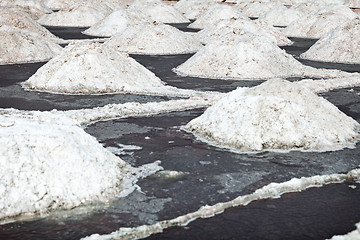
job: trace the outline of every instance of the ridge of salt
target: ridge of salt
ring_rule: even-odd
[[[198,18],[211,7],[217,4],[216,1],[200,0],[179,0],[174,6],[177,10],[184,14],[184,16],[188,18],[189,19],[196,19]]]
[[[256,2],[258,1],[248,3],[244,6],[238,5],[238,9],[242,11],[243,14],[249,17],[259,17],[272,9],[277,7],[280,5],[282,5],[281,1],[280,1],[274,0],[276,1],[260,2]]]
[[[0,6],[5,7],[11,7],[19,9],[29,14],[32,18],[36,20],[43,15],[46,14],[53,13],[51,12],[53,11],[48,8],[41,2],[37,0],[4,0],[0,1]]]
[[[258,18],[258,20],[264,21],[274,26],[287,26],[292,22],[299,18],[304,16],[306,14],[302,12],[292,8],[288,8],[282,5],[279,5],[279,6],[272,9],[264,14]]]

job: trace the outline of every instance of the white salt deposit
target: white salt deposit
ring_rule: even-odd
[[[282,33],[289,37],[310,38],[316,38],[314,39],[320,38],[330,31],[341,25],[346,23],[352,19],[342,14],[334,13],[323,13],[325,14],[311,15],[307,15],[296,20],[283,30]]]
[[[163,82],[151,72],[127,55],[114,50],[110,47],[97,43],[93,43],[81,42],[83,43],[70,44],[57,56],[44,65],[32,76],[23,84],[25,88],[34,90],[73,94],[85,94],[124,93],[154,94],[157,95],[187,95],[195,91],[187,90],[180,90],[176,88],[168,86],[164,86]]]
[[[298,150],[321,151],[336,150],[354,145],[360,139],[360,124],[344,114],[328,101],[318,96],[314,93],[293,83],[278,79],[274,79],[249,89],[240,88],[230,93],[205,111],[204,114],[188,123],[185,128],[196,136],[215,145],[245,152],[272,150]]]
[[[303,58],[317,61],[330,62],[334,62],[356,64],[360,64],[360,23],[360,19],[358,18],[354,20],[349,22],[345,25],[341,26],[330,32],[325,35],[312,46],[309,50],[302,54],[301,53],[301,58]]]
[[[231,18],[242,19],[248,19],[248,18],[235,8],[231,6],[226,5],[222,5],[216,4],[218,5],[215,5],[209,9],[198,18],[195,22],[192,23],[187,27],[192,28],[204,29],[206,26],[210,26],[214,24],[220,20],[231,19]]]
[[[19,31],[0,31],[0,64],[13,64],[18,63],[41,62],[48,61],[56,55],[60,53],[62,49],[60,46],[47,38],[37,34],[35,36],[29,32]]]
[[[196,38],[200,40],[202,43],[206,44],[212,41],[220,38],[232,32],[236,34],[236,33],[240,34],[243,32],[247,32],[259,35],[265,36],[271,40],[278,45],[283,46],[292,44],[292,41],[290,40],[278,30],[269,24],[262,21],[257,20],[241,19],[237,19],[233,18],[226,20],[222,20],[214,24],[207,27],[195,34]]]
[[[82,239],[89,240],[137,239],[145,238],[153,234],[159,233],[168,228],[176,226],[185,226],[191,222],[199,218],[209,218],[221,213],[232,207],[245,206],[254,201],[261,199],[279,198],[283,194],[293,192],[300,192],[313,187],[322,187],[322,186],[334,183],[340,183],[350,179],[359,180],[360,173],[360,169],[356,169],[344,174],[321,175],[310,177],[294,178],[286,182],[278,183],[271,183],[257,190],[253,193],[246,195],[240,196],[230,201],[216,204],[212,206],[207,205],[194,212],[169,220],[161,221],[151,225],[143,225],[138,227],[128,228],[124,227],[110,234],[104,235],[95,234]]]
[[[348,7],[349,6],[351,8],[360,8],[360,0],[350,0],[349,3]]]
[[[360,78],[358,77],[344,77],[346,78],[325,79],[317,80],[309,79],[305,79],[298,82],[297,83],[297,84],[310,90],[311,91],[318,93],[325,92],[335,89],[352,87],[356,87],[360,86]]]
[[[213,6],[217,4],[216,1],[200,0],[180,0],[173,6],[177,9],[182,13],[189,19],[196,19],[199,17],[209,9]]]
[[[307,1],[293,5],[292,8],[293,8],[299,11],[303,12],[307,14],[314,14],[318,11],[323,7],[327,5],[327,2],[323,0],[314,0],[310,1]]]
[[[75,0],[44,0],[43,2],[45,6],[46,6],[50,9],[55,10],[61,10],[69,8],[73,5],[74,5],[79,1]]]
[[[179,30],[174,27],[165,24],[149,23],[150,24],[139,25],[128,28],[121,33],[115,35],[104,44],[108,45],[117,50],[123,52],[138,54],[155,55],[162,55],[177,54],[192,53],[197,51],[204,46],[194,37]]]
[[[351,76],[352,74],[342,72],[337,70],[317,69],[303,65],[292,56],[279,48],[276,44],[264,36],[260,36],[249,33],[245,33],[242,35],[237,34],[234,38],[234,33],[230,33],[221,39],[213,41],[201,49],[184,63],[173,70],[180,75],[207,78],[232,79],[264,79],[278,77],[293,77],[298,76],[321,77],[328,77]]]
[[[81,4],[70,8],[42,16],[38,21],[41,24],[47,26],[57,26],[78,27],[89,27],[95,24],[103,19],[113,11],[110,8],[105,6],[92,6]]]
[[[344,15],[350,19],[356,18],[358,15],[352,11],[349,7],[342,5],[333,4],[329,4],[319,9],[315,14],[327,14],[325,13],[332,14],[340,14]]]
[[[333,236],[330,240],[356,240],[360,239],[360,222],[356,224],[356,229],[354,231],[347,233],[349,234],[341,235],[337,235]]]
[[[14,7],[22,10],[29,14],[35,20],[42,16],[42,15],[51,13],[52,11],[48,8],[41,2],[37,0],[3,0],[1,1],[0,2],[0,6],[10,7]]]
[[[287,26],[292,22],[299,18],[304,16],[305,14],[302,12],[292,8],[288,8],[282,5],[277,6],[279,7],[274,8],[266,13],[259,17],[259,20],[264,21],[274,26]]]
[[[31,214],[48,211],[57,208],[70,209],[83,204],[96,201],[107,201],[121,195],[126,195],[134,189],[134,185],[139,177],[144,177],[161,169],[155,165],[142,167],[138,169],[130,167],[123,161],[102,147],[95,138],[89,135],[74,121],[48,112],[23,112],[15,110],[1,110],[0,119],[0,161],[2,166],[0,170],[0,191],[1,195],[0,204],[0,218],[10,217],[22,214]]]
[[[259,17],[271,10],[278,7],[283,4],[279,1],[274,0],[276,1],[258,2],[251,2],[246,6],[241,9],[243,14],[249,17]]]

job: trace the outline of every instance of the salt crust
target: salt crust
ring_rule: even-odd
[[[195,92],[191,90],[180,90],[174,87],[165,86],[163,82],[151,72],[126,54],[120,53],[105,45],[94,43],[81,42],[74,44],[70,44],[57,56],[44,65],[22,85],[27,89],[59,93],[74,94],[88,94],[121,93],[153,94],[157,95],[188,96]]]
[[[247,5],[244,7],[239,7],[243,14],[249,17],[259,17],[274,8],[276,8],[283,4],[279,1],[275,0],[276,1],[258,2],[251,2]]]
[[[0,218],[11,217],[21,214],[32,214],[45,212],[57,208],[70,209],[83,204],[96,201],[108,201],[118,196],[125,196],[134,190],[137,179],[151,174],[162,169],[158,164],[145,165],[138,168],[133,168],[107,150],[93,137],[89,135],[73,120],[48,112],[29,112],[14,110],[0,110],[0,160],[2,167],[0,171],[0,191],[1,195],[0,204]]]
[[[267,150],[292,150],[323,151],[336,150],[354,145],[359,139],[360,124],[340,111],[332,104],[308,90],[288,81],[277,79],[272,79],[258,86],[248,89],[240,88],[230,93],[208,109],[199,117],[194,119],[185,126],[186,130],[191,131],[194,135],[215,145],[244,152],[255,152]]]
[[[282,5],[277,6],[279,7],[274,8],[266,13],[259,17],[259,20],[264,21],[274,26],[287,26],[292,22],[297,19],[304,16],[305,15],[304,13],[292,8],[288,8]]]
[[[358,17],[357,19],[350,21],[345,25],[339,27],[334,30],[327,33],[319,40],[306,52],[300,55],[301,58],[313,60],[318,61],[329,62],[333,62],[355,64],[360,64],[360,20]]]
[[[352,8],[360,8],[360,0],[350,0],[349,3],[349,7]]]
[[[44,0],[43,3],[46,6],[50,9],[55,10],[61,10],[69,8],[79,2],[77,1],[79,0]]]
[[[352,19],[344,15],[335,13],[323,13],[325,14],[311,15],[307,15],[298,19],[293,22],[281,32],[288,37],[311,38],[318,39],[325,35],[328,32],[335,29],[337,27],[345,24]]]
[[[349,234],[341,235],[337,235],[333,236],[330,240],[353,240],[360,239],[360,222],[356,224],[356,229],[354,231],[347,233]]]
[[[216,1],[200,0],[180,0],[173,6],[182,13],[189,19],[196,19],[213,6],[217,4]]]
[[[217,4],[210,8],[198,18],[195,22],[191,23],[188,27],[190,28],[201,29],[205,28],[206,26],[210,26],[214,24],[220,20],[227,19],[235,18],[240,19],[249,19],[233,7],[232,6],[224,5]]]
[[[36,20],[43,15],[46,14],[52,13],[52,11],[48,8],[41,2],[37,0],[3,0],[0,2],[0,6],[10,7],[14,7],[26,12],[27,13],[34,19]]]
[[[328,184],[339,183],[349,180],[359,180],[360,173],[360,169],[355,169],[345,174],[318,175],[311,177],[294,178],[286,182],[278,183],[271,183],[261,188],[250,194],[244,195],[227,202],[218,203],[212,206],[207,205],[194,212],[171,219],[158,222],[152,225],[146,225],[130,228],[122,228],[112,233],[105,235],[94,234],[82,239],[87,240],[115,240],[120,239],[124,240],[131,239],[138,239],[145,238],[151,235],[162,232],[168,228],[178,226],[185,226],[191,222],[199,218],[209,218],[221,213],[230,208],[240,206],[245,206],[254,201],[265,199],[279,198],[283,194],[293,192],[300,192],[313,187],[321,187]]]
[[[214,24],[207,27],[195,34],[195,35],[202,43],[206,44],[223,36],[232,32],[237,33],[247,32],[268,37],[270,39],[275,43],[280,46],[291,45],[292,41],[290,40],[278,30],[272,26],[265,22],[257,20],[241,19],[232,18],[227,20],[221,20]]]
[[[0,64],[30,63],[31,62],[44,62],[49,60],[61,52],[62,48],[57,44],[47,38],[41,36],[37,34],[35,35],[29,32],[21,31],[0,31]]]
[[[102,6],[93,6],[82,4],[76,5],[70,8],[42,16],[38,21],[41,25],[50,26],[57,26],[78,27],[89,27],[95,24],[103,19],[112,12],[111,8],[104,5]]]
[[[105,42],[105,44],[119,51],[128,53],[152,55],[164,55],[177,54],[192,53],[196,52],[204,46],[194,37],[181,31],[174,27],[165,24],[149,23],[146,24],[129,27],[121,33],[115,35]]]
[[[293,77],[297,76],[320,77],[331,77],[352,76],[359,75],[347,73],[337,70],[317,69],[303,65],[292,56],[279,48],[276,44],[264,36],[260,36],[249,33],[245,33],[242,35],[237,34],[234,38],[234,33],[230,33],[221,39],[213,41],[201,49],[184,63],[172,70],[182,76],[189,76],[206,78],[227,79],[265,79],[277,77]]]

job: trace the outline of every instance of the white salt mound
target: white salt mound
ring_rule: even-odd
[[[129,27],[124,31],[110,38],[105,44],[110,46],[118,51],[137,54],[154,55],[164,55],[177,54],[192,53],[197,51],[204,46],[192,36],[181,31],[171,26],[163,24],[150,24],[140,25],[136,27]]]
[[[198,137],[216,145],[247,152],[270,150],[302,150],[321,151],[336,150],[346,147],[352,146],[358,141],[360,126],[357,122],[343,113],[331,103],[306,89],[300,87],[296,84],[280,79],[274,79],[252,88],[240,88],[230,93],[205,111],[204,114],[188,123],[184,128],[194,133]]]
[[[79,1],[75,0],[44,0],[43,3],[46,6],[50,9],[55,10],[61,10],[69,8],[73,5],[74,5]]]
[[[247,6],[242,8],[241,7],[238,9],[242,10],[242,13],[247,16],[250,17],[259,17],[271,10],[278,7],[282,4],[280,1],[275,1],[259,2],[255,1],[257,2],[250,2]]]
[[[209,9],[213,6],[217,4],[216,1],[200,0],[180,0],[173,6],[182,13],[189,19],[196,19],[198,18]]]
[[[106,201],[114,198],[117,194],[131,191],[126,180],[131,179],[136,169],[132,169],[123,161],[108,151],[93,137],[89,135],[79,126],[73,120],[49,113],[42,113],[38,112],[26,113],[18,111],[11,113],[6,110],[2,110],[0,116],[0,161],[1,165],[0,174],[0,218],[15,216],[21,214],[32,214],[58,208],[70,209],[88,202],[99,201]]]
[[[352,19],[342,14],[324,13],[326,14],[311,15],[307,15],[296,20],[283,30],[282,33],[289,37],[310,38],[316,38],[314,39],[320,38],[328,32],[345,23]]]
[[[38,21],[41,25],[50,26],[57,26],[78,27],[89,27],[95,24],[103,19],[113,11],[110,8],[106,9],[106,7],[94,7],[82,4],[83,5],[77,5],[73,7],[63,10],[42,16]]]
[[[220,38],[232,32],[241,34],[243,32],[247,32],[268,37],[270,39],[278,45],[280,46],[291,45],[292,41],[290,40],[278,30],[272,26],[265,22],[257,20],[243,19],[239,19],[231,18],[233,19],[223,20],[219,21],[213,25],[207,27],[195,34],[195,37],[201,41],[202,43],[206,44],[212,41]]]
[[[319,9],[315,14],[340,14],[344,15],[350,19],[356,18],[358,15],[354,12],[348,7],[343,5],[333,4],[329,4]]]
[[[216,4],[218,5],[215,5],[209,9],[198,18],[195,22],[192,23],[187,27],[192,28],[204,29],[206,26],[210,26],[214,24],[220,20],[235,18],[237,19],[241,18],[242,19],[248,19],[248,18],[235,8],[231,6],[226,5],[222,5]]]
[[[301,53],[301,58],[313,60],[317,61],[330,62],[346,63],[355,64],[360,64],[360,20],[359,18],[349,22],[345,26],[341,26],[330,32],[325,35],[312,46],[309,50],[302,54]]]
[[[350,0],[349,3],[349,7],[352,8],[360,8],[360,0]]]
[[[23,11],[24,11],[29,14],[32,18],[36,20],[43,15],[46,14],[52,13],[52,11],[48,8],[41,2],[37,0],[3,0],[1,1],[0,2],[0,6],[10,7],[14,7]]]
[[[60,53],[62,49],[59,45],[48,39],[37,34],[35,35],[29,32],[19,31],[0,31],[0,64],[13,64],[20,63],[41,62],[48,61],[56,55]]]
[[[307,1],[296,4],[294,4],[291,8],[295,9],[299,11],[303,12],[307,14],[314,14],[329,3],[325,2],[327,1],[321,0],[314,0],[310,1]]]
[[[296,9],[288,8],[282,5],[277,6],[279,7],[274,8],[266,13],[259,17],[259,20],[264,21],[274,26],[287,26],[292,22],[299,18],[304,16],[305,14],[304,13],[297,10]]]
[[[332,77],[350,75],[349,73],[345,73],[335,70],[317,69],[303,65],[292,56],[287,53],[266,37],[247,33],[233,37],[234,33],[230,33],[221,39],[213,41],[201,49],[184,63],[173,70],[181,76],[188,76],[208,78],[227,79],[265,79],[279,77],[293,77],[297,76],[320,77]]]

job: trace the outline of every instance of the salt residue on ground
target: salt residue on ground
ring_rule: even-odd
[[[269,11],[282,5],[281,1],[273,0],[275,1],[260,1],[250,2],[244,7],[239,7],[242,5],[238,5],[239,10],[241,10],[243,14],[249,17],[259,17]]]
[[[20,31],[13,30],[13,31],[0,31],[0,64],[12,64],[21,63],[40,62],[44,62],[49,60],[61,52],[62,48],[57,44],[47,38],[41,36],[37,34],[31,34],[30,32]]]
[[[35,214],[39,212],[45,212],[58,208],[70,209],[83,204],[96,201],[108,201],[120,195],[125,195],[133,191],[138,178],[154,173],[162,168],[154,164],[138,168],[133,168],[107,150],[93,137],[89,135],[73,120],[46,112],[26,112],[9,109],[0,111],[0,161],[2,166],[0,170],[0,191],[1,195],[0,204],[0,218],[10,217],[22,214]]]
[[[174,27],[165,24],[149,23],[144,25],[130,26],[121,33],[115,35],[105,42],[105,45],[107,45],[122,52],[137,54],[154,55],[162,55],[179,54],[192,53],[196,52],[204,46],[194,37],[181,31]]]
[[[43,15],[46,14],[52,13],[52,11],[48,8],[41,2],[37,0],[3,0],[1,1],[0,2],[0,6],[11,7],[13,7],[21,10],[24,11],[30,15],[34,20],[36,20]]]
[[[337,235],[333,236],[330,240],[353,240],[360,239],[360,222],[356,224],[356,229],[354,231],[347,233],[349,234],[341,235]]]
[[[145,238],[151,235],[162,232],[168,228],[177,226],[182,227],[199,218],[209,218],[222,213],[227,209],[239,206],[245,206],[254,201],[262,199],[268,199],[277,198],[286,193],[296,192],[300,192],[313,187],[321,187],[329,184],[345,182],[346,180],[359,181],[360,173],[360,169],[355,169],[345,174],[318,175],[310,177],[294,178],[288,181],[280,183],[271,183],[261,188],[250,194],[240,196],[228,202],[218,203],[212,206],[207,205],[194,212],[183,215],[173,219],[161,221],[151,225],[146,225],[130,228],[123,227],[112,233],[105,235],[94,234],[82,239],[87,240],[104,240],[127,239],[138,239]]]
[[[304,16],[305,14],[302,12],[292,8],[288,8],[282,5],[277,6],[279,7],[274,8],[266,13],[259,17],[259,20],[264,21],[274,26],[287,26],[292,22],[299,18]]]
[[[238,19],[248,19],[248,18],[235,8],[231,6],[217,4],[210,8],[204,13],[194,22],[192,23],[188,26],[189,28],[202,29],[208,26],[211,26],[220,20],[235,18]]]
[[[312,60],[318,61],[329,62],[333,62],[353,64],[360,64],[360,24],[360,20],[358,17],[356,20],[350,21],[345,25],[341,26],[330,32],[325,35],[319,40],[308,50],[299,57]]]
[[[266,37],[255,35],[250,33],[238,34],[234,37],[234,33],[230,33],[222,38],[211,42],[201,49],[184,63],[173,70],[180,75],[185,76],[224,79],[237,79],[242,80],[247,79],[251,80],[256,79],[267,79],[277,77],[299,77],[303,76],[314,77],[335,77],[359,75],[338,71],[340,70],[317,69],[303,65],[292,56],[281,49],[274,43]]]
[[[266,36],[279,46],[291,45],[292,41],[290,40],[278,30],[269,24],[259,20],[241,19],[232,18],[227,20],[221,20],[214,24],[207,27],[195,34],[195,35],[201,42],[206,44],[223,36],[232,32],[235,33],[248,32],[253,34]]]
[[[218,3],[215,2],[217,1],[199,0],[180,0],[173,6],[177,9],[182,13],[189,19],[196,19],[199,17],[210,8]]]

